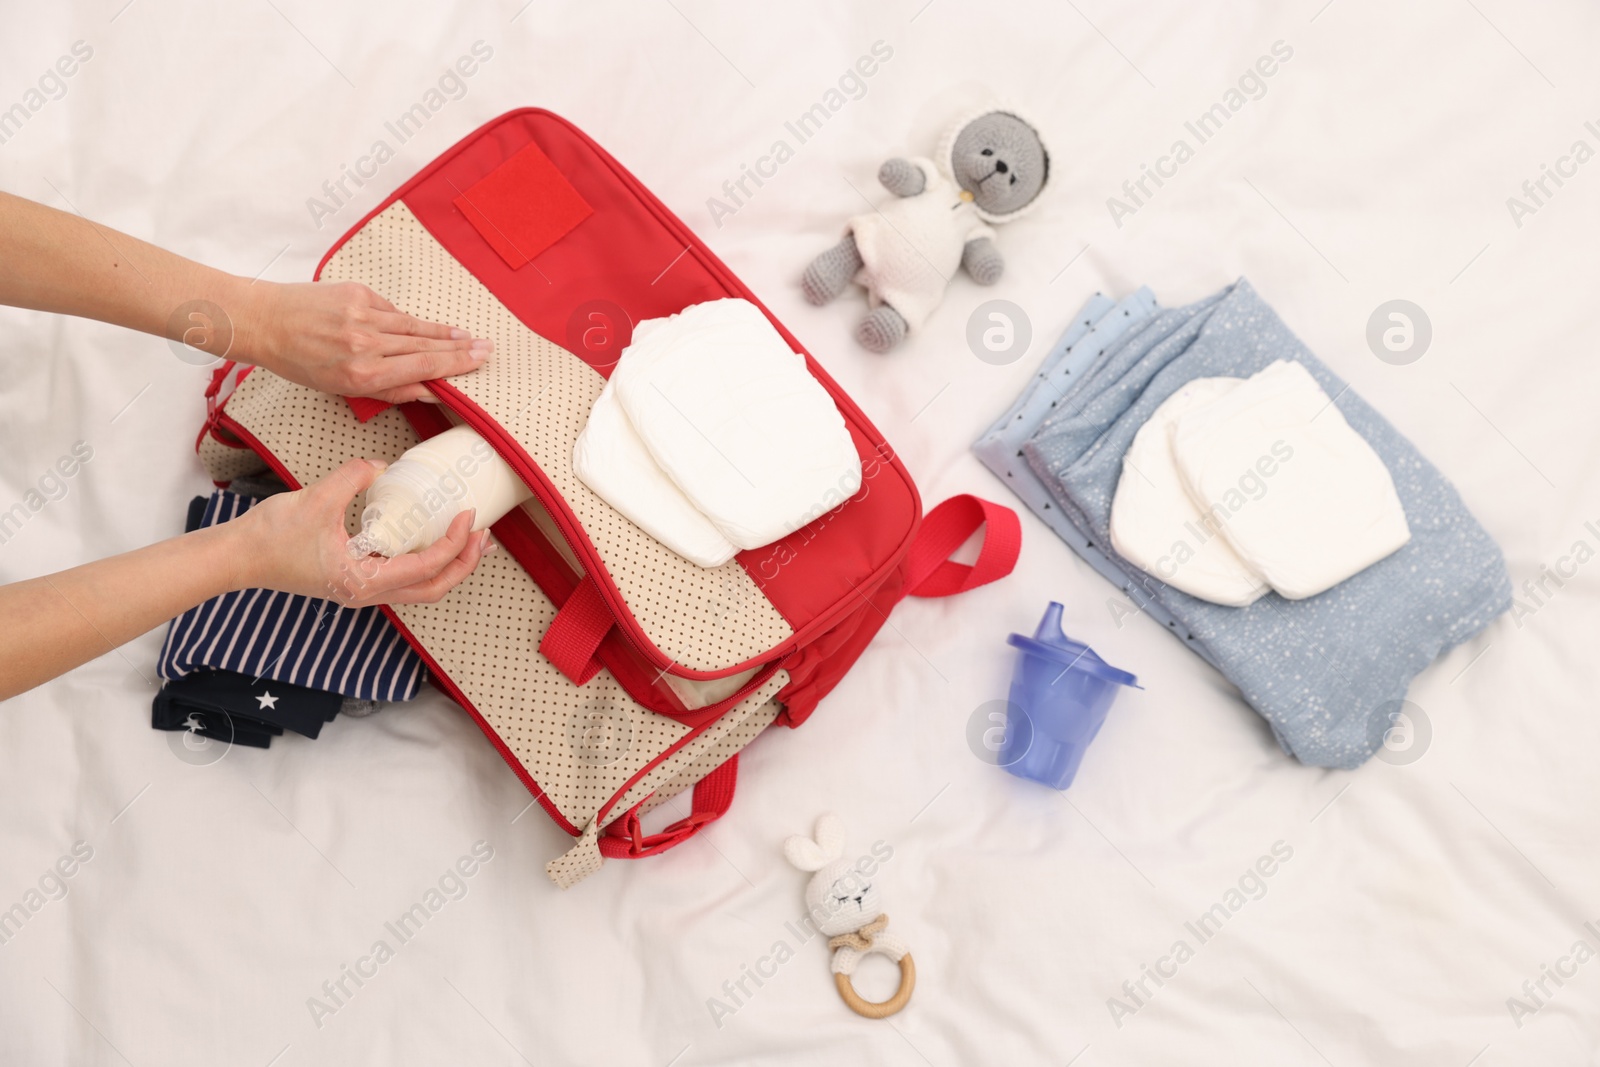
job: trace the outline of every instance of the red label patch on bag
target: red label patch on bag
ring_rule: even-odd
[[[455,199],[455,206],[512,270],[520,269],[593,214],[593,210],[537,144],[530,143]]]

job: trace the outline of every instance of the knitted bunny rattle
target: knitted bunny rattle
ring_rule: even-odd
[[[881,898],[872,878],[842,856],[844,837],[843,820],[830,812],[818,817],[814,840],[798,834],[787,838],[783,851],[789,862],[799,870],[813,872],[805,893],[806,909],[820,932],[829,936],[829,946],[833,951],[831,969],[839,992],[848,1007],[866,1018],[881,1019],[897,1013],[908,1003],[915,985],[915,966],[906,944],[885,929],[889,918],[880,910]],[[863,956],[876,951],[899,964],[901,979],[896,993],[886,1001],[873,1003],[859,997],[850,979]]]

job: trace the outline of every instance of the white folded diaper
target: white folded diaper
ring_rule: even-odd
[[[834,401],[758,307],[743,299],[721,299],[692,306],[662,322],[640,325],[609,380],[628,419],[659,468],[735,547],[748,550],[770,544],[841,504],[860,488],[861,463],[847,427]]]
[[[573,458],[576,474],[586,485],[657,540],[681,556],[703,567],[719,567],[738,551],[661,470],[633,428],[619,402],[614,385],[609,381],[591,410],[588,420],[576,443]]]
[[[1138,431],[1126,453],[1111,510],[1110,531],[1112,545],[1120,556],[1175,588],[1206,601],[1229,606],[1247,606],[1269,590],[1260,574],[1238,556],[1212,520],[1208,520],[1194,502],[1173,457],[1171,429],[1183,415],[1220,399],[1245,379],[1220,377],[1191,380],[1160,405]]]
[[[1352,430],[1336,407],[1300,362],[1278,360],[1212,402],[1181,415],[1172,431],[1172,455],[1199,510],[1213,517],[1233,549],[1286,599],[1297,600],[1318,594],[1394,552],[1410,539],[1409,527],[1389,471],[1365,439]]]

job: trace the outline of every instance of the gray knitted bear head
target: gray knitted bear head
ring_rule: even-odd
[[[961,187],[971,193],[982,214],[993,221],[1004,221],[1030,205],[1039,195],[1048,180],[1049,156],[1035,127],[1006,110],[991,110],[977,116],[959,127],[950,143],[948,162],[952,176]]]

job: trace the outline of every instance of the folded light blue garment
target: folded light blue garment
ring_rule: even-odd
[[[1145,587],[1146,577],[1137,570],[1128,571],[1102,551],[1096,541],[1070,522],[1050,489],[1029,466],[1022,448],[1057,410],[1071,411],[1066,395],[1100,367],[1147,324],[1158,308],[1148,289],[1144,289],[1117,303],[1097,293],[1085,304],[1047,356],[1029,386],[1007,412],[972,447],[982,462],[1026,503],[1030,510],[1089,564],[1114,584],[1134,607],[1187,640],[1193,639]],[[1120,598],[1107,597],[1108,613],[1120,620],[1119,609],[1134,614]],[[1206,647],[1191,644],[1191,648],[1215,666]]]
[[[1064,536],[1059,512],[1055,511],[1049,490],[1026,463],[1022,447],[1054,412],[1066,395],[1120,338],[1143,322],[1157,307],[1148,288],[1144,288],[1117,303],[1098,293],[1090,298],[1049,352],[1025,390],[1007,412],[973,446],[978,457],[1058,533]]]
[[[1309,765],[1355,768],[1377,751],[1412,678],[1444,651],[1475,634],[1510,605],[1511,589],[1502,554],[1447,481],[1409,442],[1323,365],[1242,279],[1222,292],[1183,309],[1154,311],[1122,333],[1065,391],[1020,450],[1062,525],[1101,556],[1097,565],[1210,662],[1220,669],[1270,725],[1285,750]],[[1182,594],[1123,560],[1109,547],[1109,517],[1125,451],[1153,410],[1191,379],[1216,376],[1249,377],[1279,358],[1300,361],[1389,468],[1413,535],[1405,547],[1317,597],[1289,602],[1271,592],[1247,608],[1222,607]],[[1037,403],[1013,409],[1036,413]],[[1012,435],[1028,420],[1013,420]]]

